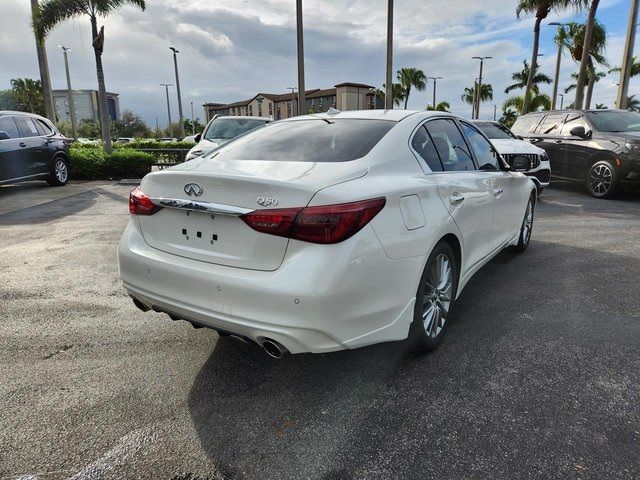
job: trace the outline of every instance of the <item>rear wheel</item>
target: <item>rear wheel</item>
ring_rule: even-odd
[[[523,252],[529,245],[532,232],[534,216],[535,206],[534,198],[532,193],[529,199],[525,212],[524,218],[521,227],[518,243],[516,246],[516,251]]]
[[[418,288],[414,310],[414,318],[409,333],[409,341],[412,348],[417,352],[424,353],[435,350],[441,342],[447,329],[457,289],[458,275],[457,264],[453,250],[447,242],[442,241],[436,245],[428,260]]]
[[[56,157],[53,162],[51,173],[47,179],[47,183],[51,186],[60,186],[65,185],[68,181],[69,173],[69,169],[67,161],[62,157]]]
[[[615,169],[611,163],[603,160],[595,163],[590,169],[587,175],[586,184],[589,191],[595,198],[611,198],[617,194],[619,187],[619,181]]]

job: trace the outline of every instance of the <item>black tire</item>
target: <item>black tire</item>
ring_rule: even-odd
[[[619,193],[620,187],[620,183],[617,172],[612,163],[606,160],[602,160],[593,164],[589,170],[586,177],[586,185],[589,192],[594,197],[603,199],[615,197]]]
[[[529,198],[521,226],[519,238],[518,243],[515,247],[516,252],[524,252],[527,248],[530,242],[533,226],[534,217],[535,213],[535,204],[536,204],[533,193]]]
[[[68,181],[69,177],[69,167],[67,159],[61,156],[57,156],[52,161],[50,174],[46,181],[51,186],[61,186],[65,185]]]
[[[427,353],[436,349],[442,341],[450,323],[458,285],[458,268],[456,259],[452,248],[446,241],[441,241],[435,247],[429,257],[418,287],[414,309],[414,318],[409,331],[408,341],[411,349],[417,353]],[[442,256],[447,259],[451,272],[450,286],[444,285],[432,285],[435,281],[434,268],[438,270]],[[436,311],[431,318],[428,313],[434,309],[439,309],[440,315],[444,312],[443,316],[435,317]],[[448,297],[448,302],[443,300]],[[440,293],[437,293],[440,286]]]

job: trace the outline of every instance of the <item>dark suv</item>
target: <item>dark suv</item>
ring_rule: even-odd
[[[620,110],[563,110],[531,113],[518,118],[511,130],[545,150],[549,157],[553,176],[567,179],[584,181],[590,193],[597,198],[609,198],[615,195],[623,184],[640,183],[640,113]]]
[[[63,185],[67,183],[69,176],[68,140],[61,134],[49,120],[38,115],[28,113],[7,111],[0,111],[0,184],[30,180],[43,179],[53,186]]]

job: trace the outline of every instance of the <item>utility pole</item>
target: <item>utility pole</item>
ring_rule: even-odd
[[[637,24],[638,8],[638,0],[631,0],[627,31],[620,75],[620,81],[618,87],[616,102],[616,108],[624,110],[627,106],[628,91],[631,69],[633,61],[633,51],[635,40]]]
[[[496,121],[497,115],[497,106],[495,103],[494,106],[493,120]]]
[[[560,110],[564,109],[563,108],[563,103],[564,95],[562,94],[558,94],[556,95],[561,97]]]
[[[75,112],[75,105],[73,97],[73,93],[71,85],[70,74],[68,59],[68,51],[72,50],[62,45],[58,46],[63,50],[64,59],[66,76],[67,86],[67,93],[71,124],[72,124],[72,133],[74,140],[78,138],[77,132],[77,128]]]
[[[553,88],[552,101],[551,110],[556,110],[556,101],[558,94],[559,78],[561,62],[563,46],[559,43],[558,47],[556,61]],[[560,22],[551,22],[547,25],[553,26],[557,26],[558,36],[563,31],[565,24]]]
[[[165,86],[166,96],[167,112],[168,116],[169,134],[172,140],[173,138],[173,129],[171,117],[170,103],[169,98],[168,87],[173,86],[173,84],[160,84],[160,86]]]
[[[295,91],[296,93],[297,87],[285,87],[290,90],[292,95],[291,99],[292,109],[292,116],[296,116],[297,105]]]
[[[432,79],[434,83],[433,84],[433,100],[432,98],[433,106],[434,111],[436,108],[436,96],[437,80],[442,79],[444,78],[442,76],[438,76],[436,77],[427,77],[427,79]]]
[[[298,72],[298,115],[304,114],[305,110],[305,91],[304,58],[303,26],[302,4],[302,0],[296,0],[296,13],[297,35],[297,50]]]
[[[156,135],[160,136],[159,135],[159,125],[158,118],[156,115],[155,119],[156,127]]]
[[[177,49],[173,47],[168,48],[173,52],[173,56],[175,73],[177,93],[178,102],[179,120],[180,135],[181,135],[180,139],[184,139],[185,136],[183,111],[181,97],[181,93],[179,79],[177,60],[177,53],[180,53]]]
[[[394,0],[388,0],[387,27],[387,45],[386,68],[385,104],[385,109],[393,109],[393,81],[392,77],[393,63],[393,18]]]
[[[40,77],[43,93],[45,112],[46,117],[50,119],[55,125],[56,121],[56,118],[52,92],[46,49],[44,39],[39,39],[37,34],[36,37],[36,47],[39,69]],[[32,19],[35,20],[38,16],[39,5],[38,0],[31,0]]]
[[[191,112],[192,130],[192,135],[195,135],[195,123],[194,116],[193,101],[190,102]]]
[[[475,114],[474,118],[479,119],[479,111],[481,100],[482,77],[483,75],[483,66],[484,60],[492,59],[491,55],[482,57],[478,56],[475,56],[471,58],[480,60],[479,75],[478,80],[476,97]]]

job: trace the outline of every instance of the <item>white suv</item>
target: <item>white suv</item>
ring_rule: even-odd
[[[546,151],[516,136],[506,127],[500,123],[495,121],[475,121],[476,126],[487,136],[504,159],[511,165],[516,156],[526,156],[531,162],[531,169],[524,174],[529,175],[536,185],[538,196],[550,183],[550,176],[551,172],[549,158]]]
[[[255,128],[260,127],[272,121],[271,119],[264,117],[242,116],[216,116],[206,126],[203,134],[197,134],[194,139],[196,143],[187,154],[186,161],[202,156],[221,145]]]

